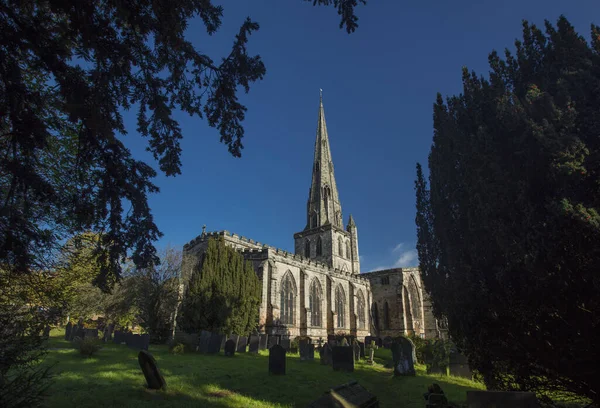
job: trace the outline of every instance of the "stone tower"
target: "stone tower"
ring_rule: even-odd
[[[306,225],[302,232],[294,234],[296,254],[325,263],[334,268],[353,273],[360,273],[358,254],[357,229],[351,216],[346,230],[344,229],[342,211],[338,193],[325,118],[322,96],[320,101],[312,170],[312,180],[307,204]]]

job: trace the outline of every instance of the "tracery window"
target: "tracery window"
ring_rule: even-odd
[[[349,241],[347,241],[346,244],[346,256],[349,260],[351,257],[351,249]]]
[[[341,328],[345,327],[345,319],[344,321],[345,313],[345,295],[341,286],[339,284],[336,290],[335,298],[337,317],[337,328]]]
[[[282,324],[290,324],[290,325],[294,323],[295,296],[295,292],[294,285],[292,279],[291,274],[287,273],[281,284],[281,300],[280,319]]]
[[[358,326],[359,329],[364,329],[365,327],[365,302],[364,297],[361,290],[358,293],[357,304]]]
[[[309,304],[311,316],[310,318],[311,326],[316,327],[321,327],[321,291],[320,286],[317,279],[314,279],[310,287],[309,296]]]

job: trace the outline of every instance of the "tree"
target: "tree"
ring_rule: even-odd
[[[600,402],[600,382],[594,362],[599,360],[600,318],[596,311],[600,309],[600,248],[597,244],[600,237],[600,191],[598,184],[600,173],[600,115],[600,29],[593,24],[591,45],[577,33],[565,18],[561,16],[556,27],[546,21],[545,34],[534,25],[523,22],[523,41],[516,41],[516,55],[506,51],[504,60],[494,51],[489,58],[491,69],[489,80],[463,70],[463,94],[443,100],[439,94],[434,108],[434,134],[429,161],[429,190],[419,165],[416,180],[418,251],[424,284],[431,297],[435,314],[447,317],[451,337],[468,356],[473,367],[481,372],[488,388],[534,390],[544,394],[550,391],[570,392]]]
[[[183,300],[178,326],[185,330],[196,331],[202,329],[221,332],[227,334],[235,333],[241,335],[250,333],[257,325],[259,308],[261,297],[261,284],[250,262],[244,260],[242,255],[232,248],[226,246],[224,241],[221,237],[219,240],[209,239],[207,248],[200,261],[192,272]]]
[[[180,280],[182,255],[181,251],[168,247],[160,255],[160,264],[147,268],[135,270],[130,278],[134,293],[134,301],[137,308],[137,314],[139,323],[152,337],[154,341],[163,342],[169,337],[178,300]]]

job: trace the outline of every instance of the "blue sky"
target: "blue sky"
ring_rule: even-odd
[[[241,101],[247,105],[245,147],[241,159],[233,158],[219,141],[218,132],[203,121],[180,113],[176,115],[184,132],[182,163],[183,174],[174,178],[158,177],[156,181],[162,192],[149,197],[156,223],[165,235],[156,245],[181,246],[201,233],[202,225],[206,224],[209,231],[224,229],[293,252],[293,233],[304,229],[318,111],[319,88],[323,89],[324,104],[336,176],[345,224],[351,212],[357,224],[363,272],[381,268],[417,265],[414,184],[416,162],[426,163],[432,137],[432,107],[437,91],[446,96],[461,92],[461,66],[488,75],[487,55],[494,49],[513,48],[514,40],[521,36],[521,20],[526,19],[541,27],[545,18],[554,22],[563,13],[581,34],[589,38],[590,23],[600,23],[598,0],[473,0],[441,1],[369,0],[367,5],[358,8],[359,28],[351,36],[338,28],[338,15],[333,7],[313,7],[312,3],[299,0],[231,0],[219,2],[224,8],[223,26],[216,35],[208,38],[199,20],[192,21],[187,37],[202,51],[216,59],[226,55],[236,33],[246,16],[260,23],[261,29],[250,37],[249,51],[262,56],[267,68],[266,79],[254,84]],[[144,141],[135,134],[135,115],[128,112],[126,119],[130,133],[124,140],[136,157],[156,166],[150,154],[144,151]]]

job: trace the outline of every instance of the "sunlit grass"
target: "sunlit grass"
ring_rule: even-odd
[[[163,391],[147,390],[144,377],[137,362],[137,352],[122,345],[107,344],[92,358],[84,358],[64,340],[64,332],[54,331],[49,342],[51,349],[45,362],[54,364],[55,383],[49,390],[49,396],[46,401],[46,407],[170,407],[304,407],[319,397],[331,387],[356,380],[379,398],[381,407],[424,407],[423,393],[432,382],[438,382],[450,400],[458,403],[465,402],[467,390],[483,389],[482,385],[462,378],[427,375],[423,366],[417,366],[417,377],[393,377],[391,369],[384,367],[384,362],[392,356],[389,350],[377,349],[375,365],[371,366],[363,362],[356,364],[354,373],[334,372],[330,366],[319,365],[318,356],[313,362],[302,362],[297,355],[287,355],[286,376],[269,376],[268,371],[268,351],[261,351],[259,355],[239,354],[232,358],[221,355],[204,355],[196,353],[180,355],[171,355],[165,346],[151,346],[149,351],[153,354],[161,371],[167,382],[167,389]]]

